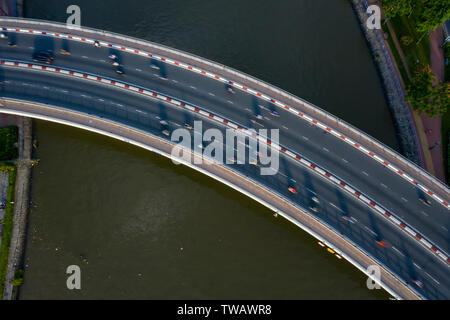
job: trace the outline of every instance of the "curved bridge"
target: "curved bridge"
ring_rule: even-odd
[[[23,115],[68,124],[111,136],[169,157],[173,145],[164,134],[197,120],[202,120],[204,129],[212,128],[222,131],[231,127],[249,136],[251,128],[276,128],[280,129],[279,146],[263,135],[257,139],[280,152],[280,166],[277,175],[261,176],[258,168],[250,164],[239,165],[199,164],[183,163],[229,185],[269,207],[313,235],[364,272],[370,264],[381,267],[381,285],[398,298],[422,298],[441,299],[450,297],[449,260],[449,188],[395,152],[351,126],[309,103],[245,74],[189,54],[148,42],[88,28],[73,29],[61,24],[23,19],[0,19],[1,26],[8,39],[0,43],[1,112]],[[44,65],[32,61],[33,54],[41,50],[54,50],[56,57],[53,65]],[[108,58],[110,54],[116,55],[125,72],[122,76],[115,73]],[[59,54],[61,48],[71,54]],[[288,188],[295,188],[296,193],[290,192]]]

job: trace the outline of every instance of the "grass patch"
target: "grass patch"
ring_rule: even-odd
[[[396,47],[387,27],[384,23],[383,25],[383,31],[388,34],[387,41],[395,60],[397,66],[399,70],[405,86],[409,83],[409,79],[406,71]]]
[[[430,51],[429,34],[418,33],[416,30],[417,11],[417,7],[410,16],[398,16],[391,19],[390,22],[395,31],[406,60],[410,71],[413,73],[416,67],[417,61],[424,64],[430,64]],[[412,44],[406,45],[400,40],[405,36],[411,37],[413,40]],[[396,63],[399,65],[402,63]]]
[[[13,218],[13,214],[14,204],[10,202],[14,202],[15,186],[16,174],[16,170],[15,166],[10,165],[6,164],[0,164],[0,170],[4,171],[8,170],[9,174],[8,179],[8,183],[7,200],[5,213],[5,217],[3,223],[3,232],[0,253],[0,299],[2,299],[7,268],[9,251],[12,233]]]
[[[18,138],[18,128],[15,126],[9,126],[7,127],[0,128],[0,161],[11,160],[16,159],[18,155],[18,150],[17,146]]]
[[[442,143],[443,160],[444,168],[444,172],[447,184],[450,185],[450,125],[450,108],[448,108],[446,114],[443,115],[441,119]],[[444,47],[445,66],[445,70],[444,77],[446,82],[450,81],[450,43],[447,43]]]

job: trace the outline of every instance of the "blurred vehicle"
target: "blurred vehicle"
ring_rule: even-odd
[[[184,124],[185,128],[186,128],[190,130],[194,129],[193,128],[190,124],[186,123]]]
[[[291,187],[288,188],[288,189],[291,193],[296,194],[297,192],[295,188]]]
[[[124,70],[122,66],[121,65],[117,65],[119,66],[116,66],[116,70],[115,71],[117,74],[122,75],[124,74]]]
[[[5,32],[1,32],[0,35],[0,39],[7,39],[8,37]]]
[[[167,130],[163,130],[162,133],[167,136],[171,135],[169,134],[171,133]]]
[[[279,117],[279,114],[275,111],[274,110],[270,112],[271,115],[277,117]]]
[[[66,51],[68,50],[62,49],[60,51],[61,54],[66,55],[70,55],[70,52]]]
[[[54,55],[52,51],[50,50],[42,50],[33,54],[33,61],[40,62],[44,62],[48,64],[52,63],[54,59]]]
[[[94,46],[98,48],[101,46],[99,41],[97,40],[94,41]]]
[[[419,198],[419,199],[423,204],[427,206],[431,206],[431,201],[425,198],[426,199],[422,198]]]
[[[383,247],[387,247],[386,243],[384,241],[380,240],[381,241],[377,241],[377,245],[378,244]]]
[[[229,93],[234,94],[235,93],[233,89],[230,87],[228,87],[227,90]]]
[[[318,208],[313,206],[310,206],[309,209],[315,213],[319,212],[318,211]]]
[[[424,287],[423,286],[423,283],[421,281],[417,280],[413,280],[412,282],[418,286],[420,288]]]
[[[156,64],[152,63],[150,65],[151,68],[156,70],[160,70],[160,69]]]
[[[358,221],[356,219],[350,216],[342,216],[343,219],[353,224],[354,224]]]

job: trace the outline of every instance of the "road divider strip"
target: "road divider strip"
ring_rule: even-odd
[[[216,74],[206,71],[188,64],[145,51],[130,47],[103,41],[99,41],[100,45],[105,47],[114,48],[129,53],[147,57],[185,69],[208,77],[222,82],[253,95],[257,96],[275,105],[280,108],[288,111],[297,116],[330,133],[340,140],[345,142],[354,148],[374,159],[379,163],[419,188],[450,211],[450,201],[447,201],[406,173],[373,152],[365,148],[336,130],[328,127],[324,124],[292,107],[281,102],[269,96],[231,80],[225,78]],[[51,36],[58,38],[63,38],[75,41],[78,41],[90,44],[94,44],[96,40],[90,38],[72,35],[65,33],[60,33],[49,31],[45,31],[23,28],[4,27],[1,27],[3,31],[31,34]]]
[[[169,96],[124,82],[64,68],[43,65],[18,61],[4,59],[0,61],[0,65],[25,69],[55,73],[74,77],[79,79],[99,82],[106,85],[115,87],[165,102],[201,115],[209,119],[212,119],[226,126],[237,130],[249,136],[255,138],[255,132],[250,130],[227,119],[225,119],[191,104]],[[408,226],[394,215],[379,204],[372,200],[338,177],[310,161],[301,155],[289,150],[282,146],[272,143],[272,141],[263,136],[258,135],[256,139],[285,154],[295,161],[335,184],[355,197],[367,205],[382,216],[408,234],[414,239],[426,247],[448,265],[450,265],[450,257],[442,250],[435,246],[412,228]]]

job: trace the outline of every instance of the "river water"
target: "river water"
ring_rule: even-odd
[[[121,142],[76,129],[35,120],[35,134],[40,143],[35,155],[41,162],[33,171],[32,196],[25,260],[26,266],[25,281],[20,291],[20,299],[101,299],[177,299],[241,298],[256,299],[386,299],[389,295],[382,290],[367,290],[365,277],[347,262],[337,259],[320,247],[312,237],[281,218],[275,218],[269,210],[229,188],[187,168],[173,165],[171,161]],[[82,24],[150,40],[190,52],[225,64],[265,80],[312,102],[353,124],[397,150],[393,125],[375,67],[353,11],[348,0],[209,1],[191,0],[172,1],[116,0],[102,1],[60,0],[56,2],[34,0],[25,2],[26,17],[64,22],[67,16],[66,9],[70,4],[80,5]],[[66,287],[66,267],[74,264],[81,266],[82,289],[70,291]]]

